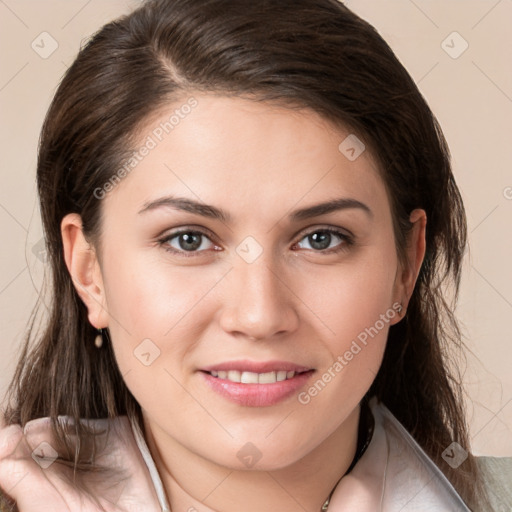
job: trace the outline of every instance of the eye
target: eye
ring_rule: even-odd
[[[183,231],[173,233],[168,235],[159,241],[164,248],[172,252],[185,253],[193,253],[216,248],[216,246],[205,233],[200,231],[188,230],[181,230]]]
[[[337,230],[323,228],[325,229],[319,229],[306,235],[296,244],[299,248],[313,250],[318,252],[322,251],[329,252],[334,248],[334,251],[342,249],[352,244],[352,242],[349,236]]]

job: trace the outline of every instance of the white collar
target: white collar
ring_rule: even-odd
[[[165,491],[159,474],[144,437],[136,420],[132,418],[131,425],[135,440],[151,476],[162,512],[172,512],[167,501]]]
[[[375,420],[375,427],[371,442],[363,455],[349,474],[343,477],[334,492],[329,505],[328,512],[400,512],[437,512],[441,510],[449,510],[453,512],[470,512],[450,482],[409,433],[385,406],[372,399],[369,405]]]
[[[369,404],[375,420],[375,426],[371,442],[363,455],[349,474],[341,479],[330,500],[328,512],[408,512],[418,511],[425,512],[444,510],[455,512],[470,512],[447,478],[406,430],[386,407],[372,399]],[[132,421],[132,430],[137,444],[151,476],[162,512],[170,512],[163,485],[145,440],[137,423]]]

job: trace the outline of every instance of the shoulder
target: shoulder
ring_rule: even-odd
[[[375,421],[372,438],[366,450],[350,472],[341,479],[333,494],[329,508],[332,512],[383,510],[387,512],[413,511],[430,512],[445,510],[461,512],[469,512],[468,508],[450,483],[439,469],[392,414],[384,405],[371,400],[369,404]]]
[[[412,510],[441,510],[445,509],[469,512],[469,509],[446,476],[404,427],[384,404],[374,402],[372,409],[376,422],[380,427],[386,441],[387,451],[387,482],[389,494],[393,496],[393,501],[401,503]],[[391,506],[389,510],[394,510]]]
[[[495,511],[507,511],[512,510],[512,457],[495,457],[481,456],[475,459],[483,476],[490,501]]]

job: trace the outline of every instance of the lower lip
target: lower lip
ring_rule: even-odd
[[[284,400],[304,386],[311,376],[314,370],[312,370],[295,375],[293,378],[268,384],[245,384],[233,382],[229,380],[215,377],[206,372],[201,372],[207,384],[215,391],[229,400],[237,404],[250,407],[264,407],[274,405]]]

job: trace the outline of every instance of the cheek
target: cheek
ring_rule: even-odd
[[[125,259],[117,264],[105,265],[104,276],[105,290],[110,321],[109,328],[119,366],[124,374],[131,370],[134,375],[145,369],[144,363],[150,359],[152,371],[156,368],[173,368],[180,364],[193,348],[198,337],[211,316],[208,310],[209,300],[203,300],[222,277],[222,269],[205,268],[200,270],[189,267],[174,268],[161,261],[153,261],[149,258]]]
[[[398,313],[393,306],[397,259],[393,245],[384,243],[379,246],[368,248],[352,263],[304,278],[300,293],[306,303],[318,316],[324,335],[321,340],[327,356],[318,370],[316,378],[312,384],[298,400],[301,404],[317,411],[334,408],[329,420],[333,427],[347,415],[357,404],[367,391],[379,370],[386,344],[389,328]]]
[[[301,279],[296,281],[301,284],[296,292],[317,316],[324,329],[326,341],[332,354],[338,355],[344,352],[347,343],[372,326],[386,313],[393,318],[396,312],[392,307],[394,294],[397,261],[394,247],[385,243],[382,247],[376,245],[370,248],[366,248],[350,260],[336,268],[319,269],[314,272],[303,272]],[[390,325],[387,318],[385,328]],[[383,330],[379,321],[378,327]]]
[[[182,363],[193,348],[202,319],[207,315],[196,316],[196,310],[203,306],[201,299],[215,281],[215,276],[194,276],[191,271],[177,269],[146,259],[124,259],[117,263],[113,257],[104,270],[104,283],[110,322],[109,329],[117,363],[126,385],[137,401],[145,410],[158,411],[171,395],[174,402],[187,403],[187,397],[180,385]]]

